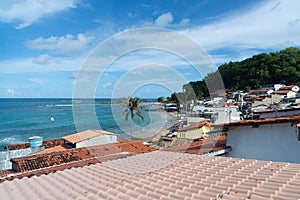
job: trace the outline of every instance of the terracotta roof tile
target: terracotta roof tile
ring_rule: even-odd
[[[131,141],[133,142],[109,144],[94,146],[87,148],[66,149],[66,150],[53,151],[50,149],[51,152],[37,154],[29,156],[11,159],[13,165],[13,169],[17,172],[25,172],[38,169],[65,164],[65,163],[76,162],[108,155],[121,153],[125,152],[134,153],[143,153],[153,151],[149,148],[138,141]]]
[[[60,145],[58,146],[57,146],[50,148],[44,150],[36,153],[34,154],[42,154],[54,152],[61,151],[68,149],[69,149],[71,148],[66,145]]]
[[[51,148],[56,146],[65,144],[67,142],[63,139],[57,139],[53,140],[47,140],[43,141],[43,146],[46,148]],[[10,150],[15,150],[29,148],[29,143],[23,143],[21,144],[15,144],[7,145],[6,144],[5,149]]]
[[[80,168],[74,168],[36,177],[10,180],[0,184],[0,194],[2,199],[57,199],[61,198],[66,199],[168,199],[251,199],[299,199],[300,179],[300,164],[294,164],[252,160],[224,157],[214,157],[158,151],[154,152],[112,160],[87,166]]]
[[[195,154],[203,154],[213,152],[224,149],[228,148],[230,147],[226,146],[226,136],[222,136],[216,137],[212,139],[207,139],[198,141],[194,141],[190,143],[182,145],[170,147],[163,149],[163,151],[168,151],[184,153]]]
[[[109,132],[101,130],[87,130],[85,131],[73,134],[63,137],[63,139],[67,140],[69,142],[73,143],[73,144],[78,142],[86,140],[100,135],[114,135],[114,133]]]

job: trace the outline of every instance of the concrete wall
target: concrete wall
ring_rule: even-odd
[[[4,151],[0,152],[0,170],[11,169],[12,169],[12,163],[10,161],[11,158],[16,158],[25,156],[29,155],[33,152],[31,148],[27,148],[25,149],[16,150]]]
[[[86,140],[83,141],[76,144],[76,148],[91,146],[107,144],[114,143],[118,142],[117,141],[117,135],[100,135],[98,136],[97,136],[93,138]]]
[[[227,133],[227,145],[232,147],[232,151],[228,154],[231,157],[264,160],[279,161],[300,163],[300,141],[298,141],[298,130],[296,127],[292,127],[290,123],[280,123],[276,124],[269,124],[261,125],[257,128],[252,128],[252,126],[230,127]]]
[[[193,139],[197,139],[202,137],[203,133],[206,133],[210,131],[210,127],[206,126],[201,127],[203,128],[193,129],[189,130],[180,132],[177,134],[177,138]]]

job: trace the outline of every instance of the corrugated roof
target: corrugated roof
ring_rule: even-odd
[[[0,184],[0,195],[2,199],[75,199],[79,200],[98,199],[129,199],[148,200],[159,199],[164,200],[223,199],[300,199],[300,164],[295,164],[252,160],[224,157],[215,157],[158,151],[155,152],[118,159],[79,168],[74,168],[45,175],[7,181]]]
[[[82,132],[81,132],[70,135],[63,137],[63,139],[67,140],[69,142],[74,143],[72,144],[79,142],[101,135],[116,135],[113,133],[101,130],[87,130]]]

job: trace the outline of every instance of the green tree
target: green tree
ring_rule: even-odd
[[[140,108],[141,110],[140,102],[140,98],[134,97],[135,98],[129,97],[128,97],[126,102],[125,104],[126,108],[124,112],[125,116],[125,119],[127,122],[130,115],[131,123],[131,138],[133,141],[133,124],[135,117],[136,114],[140,120],[143,121],[144,121],[144,119],[141,113]]]
[[[164,97],[158,97],[157,100],[158,102],[163,103],[164,101]]]

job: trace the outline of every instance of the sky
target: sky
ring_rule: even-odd
[[[0,98],[72,98],[80,90],[78,97],[91,97],[104,98],[129,96],[137,96],[144,98],[168,96],[175,91],[182,91],[182,85],[187,82],[201,80],[206,74],[215,70],[222,64],[232,61],[239,61],[259,53],[279,51],[288,47],[300,47],[300,16],[298,0],[253,0],[249,1],[231,0],[224,1],[214,0],[168,0],[164,1],[158,0],[147,1],[111,0],[11,0],[0,2]]]

